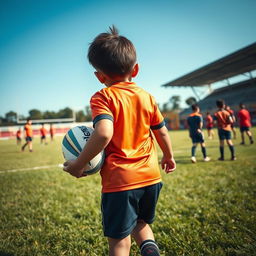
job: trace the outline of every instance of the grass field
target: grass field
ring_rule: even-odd
[[[34,153],[22,152],[16,145],[14,140],[0,141],[0,256],[43,255],[81,255],[96,256],[107,255],[107,240],[102,236],[100,205],[101,190],[99,174],[80,179],[75,179],[56,166],[63,161],[60,144],[62,139],[58,138],[47,146],[39,145],[39,139],[34,139]],[[202,161],[201,149],[197,149],[197,157],[199,161],[195,164],[190,164],[190,150],[191,144],[186,131],[176,131],[170,133],[177,163],[177,169],[174,173],[167,175],[162,173],[164,184],[158,205],[156,219],[152,227],[162,255],[197,255],[256,255],[256,145],[239,145],[240,139],[234,140],[238,160],[220,162],[216,160],[219,156],[217,139],[211,140],[206,140],[208,152],[213,161],[207,163]],[[54,167],[46,169],[27,170],[23,168],[50,165]],[[131,252],[133,256],[140,255],[137,247],[133,241]],[[226,159],[231,158],[227,146],[225,150]],[[7,170],[18,170],[12,173]],[[252,133],[256,134],[255,128]]]

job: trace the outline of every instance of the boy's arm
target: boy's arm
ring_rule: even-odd
[[[68,172],[73,176],[74,176],[78,178],[83,176],[83,170],[89,162],[91,160],[107,146],[111,139],[113,135],[113,122],[107,119],[103,119],[99,121],[95,124],[95,129],[91,136],[87,142],[84,148],[76,160],[72,161],[68,161],[64,163],[64,167],[63,170]]]
[[[172,147],[167,128],[164,125],[162,128],[154,130],[152,130],[155,137],[163,153],[163,155],[161,163],[162,169],[164,169],[166,173],[168,173],[174,171],[176,168],[176,164],[173,155]]]

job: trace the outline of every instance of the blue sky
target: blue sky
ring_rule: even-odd
[[[0,116],[11,110],[24,115],[28,115],[28,110],[36,108],[42,111],[51,110],[56,111],[67,106],[79,111],[89,104],[90,97],[98,90],[102,88],[94,76],[93,69],[89,64],[86,57],[88,46],[96,35],[107,30],[109,25],[116,24],[121,34],[129,38],[134,44],[137,50],[140,72],[134,81],[153,95],[160,104],[164,103],[173,95],[180,95],[185,107],[184,100],[193,94],[191,89],[162,88],[161,85],[217,59],[231,53],[256,41],[256,21],[255,16],[256,0],[190,0],[126,1],[46,0],[12,0],[6,1],[0,0]]]

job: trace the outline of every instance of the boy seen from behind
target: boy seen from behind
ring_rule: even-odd
[[[229,112],[224,109],[225,108],[225,104],[223,100],[220,99],[216,101],[216,106],[218,107],[218,111],[215,113],[214,118],[215,122],[217,123],[219,140],[220,142],[220,158],[217,160],[223,161],[224,159],[224,141],[226,140],[227,143],[229,147],[231,154],[231,160],[236,160],[234,147],[231,138],[231,125],[233,121],[232,117]]]
[[[191,106],[193,113],[191,113],[187,119],[187,121],[189,129],[189,134],[193,144],[192,146],[191,153],[191,159],[192,163],[196,163],[196,159],[195,155],[196,151],[196,146],[197,148],[198,143],[200,143],[204,161],[209,161],[210,159],[207,155],[206,151],[206,147],[204,142],[204,138],[202,130],[203,124],[203,119],[201,114],[200,113],[200,109],[198,105],[196,104],[194,104]]]
[[[88,53],[88,60],[96,70],[95,75],[101,84],[107,86],[91,97],[91,106],[94,126],[95,130],[78,158],[74,161],[64,162],[64,170],[76,177],[81,177],[83,169],[91,159],[104,149],[105,153],[105,161],[100,173],[102,180],[102,201],[101,205],[104,235],[108,238],[110,256],[128,256],[131,245],[131,235],[140,248],[141,255],[160,255],[153,233],[149,225],[153,222],[158,198],[162,185],[157,153],[153,137],[153,133],[163,153],[161,164],[166,173],[172,172],[176,167],[173,155],[170,139],[161,114],[153,97],[133,82],[131,81],[138,73],[139,69],[136,58],[136,52],[132,43],[126,38],[119,35],[114,25],[108,33],[99,34],[90,45]]]

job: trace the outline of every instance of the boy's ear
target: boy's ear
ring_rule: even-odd
[[[100,72],[97,71],[93,73],[95,74],[95,75],[100,82],[100,83],[104,84],[106,80],[105,76]]]
[[[139,71],[139,67],[138,63],[136,63],[132,71],[132,77],[136,77]]]

